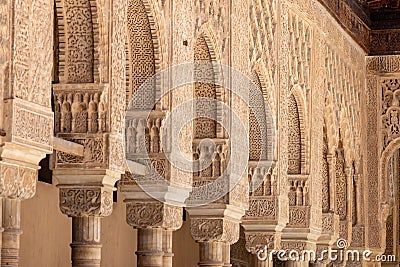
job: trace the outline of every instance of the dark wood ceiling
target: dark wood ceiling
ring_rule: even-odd
[[[374,10],[381,9],[398,9],[400,6],[400,0],[365,0],[370,7],[370,8]]]
[[[342,26],[365,50],[369,55],[400,54],[400,0],[319,0],[337,20]]]

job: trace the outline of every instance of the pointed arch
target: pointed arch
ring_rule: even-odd
[[[195,80],[204,78],[209,82],[195,82],[194,87],[194,98],[200,98],[217,99],[217,92],[215,84],[215,74],[213,64],[213,57],[210,51],[205,35],[201,34],[197,38],[194,45]],[[217,138],[217,125],[216,121],[217,117],[217,108],[216,103],[209,102],[206,106],[196,102],[195,107],[195,113],[194,130],[195,138]],[[202,77],[205,73],[208,77]]]
[[[139,87],[148,79],[165,67],[165,42],[163,36],[163,31],[160,25],[165,25],[156,6],[148,0],[128,0],[127,23],[127,42],[126,46],[127,60],[126,69],[127,74],[126,91],[128,104]],[[153,104],[157,98],[161,96],[161,81],[156,80],[152,87],[147,89],[148,93],[135,96],[135,101],[134,105],[135,109],[146,109],[153,108]]]
[[[57,35],[55,37],[56,48],[55,52],[56,68],[57,72],[54,80],[63,83],[91,83],[99,81],[99,49],[98,51],[100,37],[99,30],[99,25],[97,1],[93,0],[86,0],[78,2],[70,1],[55,0],[56,11],[55,26]]]
[[[265,63],[264,60],[260,59],[255,63],[254,68],[254,70],[258,75],[260,82],[262,86],[262,92],[265,99],[268,103],[274,117],[275,122],[277,119],[276,114],[277,116],[276,107],[276,96],[275,98],[276,93],[275,84],[273,78],[273,74],[271,70],[272,69],[267,68]]]
[[[305,109],[304,99],[302,95],[301,87],[294,86],[292,89],[288,102],[288,170],[288,174],[306,174],[308,169],[306,160],[307,156],[307,134],[306,132],[307,126],[306,124],[307,120],[306,116],[307,112]]]
[[[327,153],[333,155],[338,141],[337,139],[339,126],[336,122],[334,111],[332,96],[330,92],[327,92],[325,98],[324,119],[324,123],[326,134],[327,149]]]
[[[217,100],[221,102],[227,103],[228,99],[228,96],[223,88],[216,84],[224,84],[223,72],[221,68],[221,55],[219,43],[214,30],[209,22],[207,22],[201,26],[199,30],[196,35],[194,46],[194,62],[200,62],[207,63],[208,73],[212,73],[211,77],[206,77],[207,79],[211,79],[213,91],[212,98]],[[222,113],[221,107],[217,105],[211,108],[215,111],[209,114],[209,115],[213,116],[217,121],[222,121],[226,119]],[[215,131],[215,137],[221,138],[225,138],[226,134],[223,127],[219,124],[215,123],[216,130]],[[197,92],[202,91],[198,87]],[[207,96],[206,97],[210,98],[212,97]],[[204,56],[199,56],[202,54]],[[201,86],[205,86],[204,84]],[[196,95],[196,89],[195,92]]]
[[[346,167],[350,166],[354,160],[354,152],[352,138],[352,130],[351,123],[348,118],[350,118],[348,116],[347,109],[343,108],[342,109],[341,113],[342,115],[342,119],[340,123],[341,136],[341,140],[343,144],[344,154],[345,159],[346,163]]]
[[[211,60],[217,62],[221,62],[222,57],[220,49],[219,50],[220,47],[217,36],[210,22],[207,22],[201,26],[197,34],[196,39],[197,40],[202,35],[205,40],[207,44],[211,58]]]
[[[249,160],[264,160],[273,161],[275,157],[275,147],[276,143],[275,128],[275,116],[272,112],[270,102],[265,98],[265,94],[269,96],[263,75],[258,72],[259,71],[253,70],[253,81],[257,87],[250,87],[249,98],[250,109],[249,116],[249,139],[250,151]]]

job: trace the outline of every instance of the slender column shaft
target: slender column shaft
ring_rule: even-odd
[[[257,254],[254,254],[252,255],[253,259],[253,266],[256,267],[267,267],[272,266],[272,263],[271,265],[269,259],[267,259],[263,261],[259,260]]]
[[[225,249],[224,250],[224,245],[226,245],[222,242],[204,242],[200,243],[200,261],[198,265],[200,266],[215,267],[224,267],[224,258],[223,253]]]
[[[289,260],[288,262],[287,260],[286,266],[289,267],[309,267],[309,262],[307,261],[295,261]]]
[[[163,267],[172,267],[173,265],[173,258],[174,254],[172,250],[172,247],[173,243],[172,244],[173,236],[173,230],[163,230],[163,253],[164,251],[163,260]]]
[[[223,259],[224,265],[222,266],[226,267],[230,267],[232,266],[230,262],[230,244],[226,243],[224,243],[223,246]]]
[[[163,267],[164,256],[163,247],[163,229],[157,228],[151,228],[147,229],[138,229],[138,249],[136,253],[137,255],[137,267]]]
[[[3,207],[2,208],[2,223],[4,230],[2,237],[1,262],[1,267],[9,266],[15,267],[19,266],[19,259],[20,237],[22,231],[20,228],[20,222],[21,200],[13,199],[3,198],[2,203]]]
[[[101,217],[72,217],[72,241],[71,245],[72,251],[72,267],[100,267],[101,259],[101,252],[102,244],[100,243],[101,223]]]

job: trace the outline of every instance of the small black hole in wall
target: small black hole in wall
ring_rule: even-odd
[[[187,217],[186,210],[187,209],[183,208],[183,221],[186,221]]]
[[[52,184],[52,171],[50,168],[50,156],[48,153],[45,158],[41,160],[39,164],[40,168],[39,172],[38,173],[38,180],[45,183]]]
[[[183,43],[184,46],[188,46],[188,41],[186,40],[184,40]]]

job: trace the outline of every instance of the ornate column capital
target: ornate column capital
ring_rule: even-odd
[[[112,191],[101,187],[80,186],[82,187],[61,187],[59,190],[59,203],[60,209],[62,213],[68,216],[75,217],[90,217],[88,216],[105,217],[111,215],[113,207]]]
[[[240,226],[239,222],[238,222],[223,218],[216,219],[202,218],[192,218],[190,228],[192,236],[196,242],[225,242],[230,244],[234,244],[239,240]]]
[[[135,228],[161,228],[165,229],[176,230],[180,229],[182,225],[183,211],[182,207],[173,206],[159,202],[153,201],[155,202],[143,202],[137,201],[133,202],[127,201],[126,204],[126,217],[127,223],[131,226]]]
[[[37,169],[28,167],[21,166],[4,162],[0,162],[0,197],[17,199],[24,200],[32,198],[36,194],[37,174]]]
[[[275,249],[277,248],[276,244],[279,239],[280,238],[276,238],[276,234],[272,232],[271,233],[265,232],[245,232],[245,238],[246,242],[245,246],[248,252],[252,254],[258,254],[256,253],[262,249],[264,249],[266,245],[270,250]],[[278,244],[279,246],[279,241]]]

